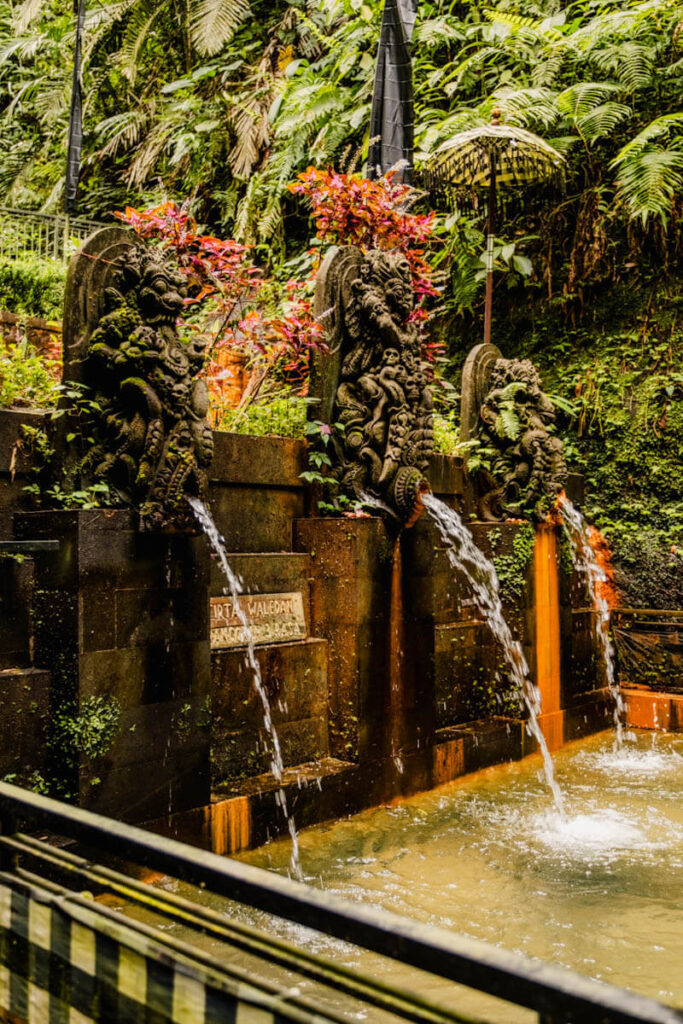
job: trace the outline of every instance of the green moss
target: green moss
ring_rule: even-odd
[[[48,743],[52,773],[49,791],[66,799],[75,799],[79,766],[84,762],[95,761],[109,752],[120,729],[121,703],[114,697],[99,696],[87,698],[79,703],[65,702],[56,711],[51,722]],[[96,784],[94,775],[90,781]]]
[[[564,528],[561,533],[559,550],[560,556],[560,570],[567,577],[571,578],[574,570],[574,551],[571,539],[566,530]]]
[[[512,543],[512,551],[508,554],[495,554],[502,538],[499,530],[490,530],[488,537],[494,554],[493,561],[500,584],[500,596],[504,604],[519,604],[525,599],[526,583],[528,570],[534,555],[535,531],[531,522],[520,526],[515,532]]]
[[[492,678],[482,670],[471,679],[467,689],[464,704],[464,712],[467,722],[499,716],[503,717],[518,718],[522,716],[522,706],[519,692],[507,683],[500,681],[505,679],[506,666],[501,665],[499,678]]]

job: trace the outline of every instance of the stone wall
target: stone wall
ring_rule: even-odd
[[[264,639],[255,650],[281,744],[290,800],[303,824],[443,782],[467,771],[529,752],[523,723],[507,692],[504,660],[426,515],[397,539],[379,518],[316,518],[314,497],[299,479],[307,464],[305,443],[293,439],[253,437],[216,432],[209,501],[231,563],[249,595],[298,595],[305,613],[300,635],[285,642]],[[275,789],[260,703],[245,663],[245,648],[220,642],[209,652],[209,599],[223,600],[226,582],[203,536],[139,534],[133,512],[103,511],[27,512],[30,458],[19,442],[21,423],[40,427],[41,413],[0,412],[0,540],[15,537],[60,539],[60,552],[39,554],[22,564],[0,559],[0,669],[37,673],[29,679],[6,676],[6,693],[31,692],[40,711],[35,719],[24,717],[22,750],[33,750],[37,769],[45,762],[40,724],[67,701],[116,700],[121,712],[114,740],[94,761],[87,755],[78,757],[70,784],[84,804],[129,819],[188,820],[183,809],[204,803],[214,846],[224,852],[265,839],[274,820],[270,793]],[[605,696],[595,692],[600,675],[585,592],[560,545],[554,544],[558,694],[547,736],[568,738],[599,727]],[[534,573],[534,527],[521,523],[470,524],[478,545],[498,566],[507,617],[534,673],[538,673],[537,590]],[[429,473],[433,491],[468,518],[471,510],[462,462],[435,455]],[[300,791],[300,778],[321,779],[318,804]]]

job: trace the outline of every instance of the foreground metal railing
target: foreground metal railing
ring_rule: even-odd
[[[15,259],[31,255],[64,263],[93,232],[104,225],[89,218],[47,214],[0,206],[0,256]]]
[[[157,911],[164,899],[170,900],[171,913],[188,915],[190,907],[205,920],[205,929],[221,928],[245,935],[249,930],[234,924],[228,916],[214,914],[191,903],[164,895],[159,901],[158,891],[93,862],[92,851],[152,869],[242,904],[263,911],[464,986],[536,1012],[542,1024],[573,1022],[584,1024],[682,1024],[683,1014],[652,1000],[446,931],[417,923],[383,910],[353,903],[271,873],[221,857],[0,782],[0,847],[5,873],[14,872],[28,883],[34,877],[17,860],[18,854],[63,872],[72,871],[87,881],[100,883],[137,895],[137,900],[153,900]],[[390,992],[385,988],[378,1004],[412,1020],[463,1020],[454,1001],[452,1013],[431,1013],[417,998],[412,1005],[425,1007],[425,1013],[410,1010],[411,1000],[398,993],[393,1007]],[[28,828],[45,830],[78,842],[89,848],[87,861],[21,833]],[[335,987],[354,986],[354,973],[329,965],[330,979],[347,978]],[[305,962],[307,955],[273,938],[272,946]],[[113,912],[102,907],[103,915]]]

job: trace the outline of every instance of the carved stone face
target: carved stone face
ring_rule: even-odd
[[[403,257],[394,257],[394,264],[396,272],[386,286],[385,292],[389,306],[401,320],[405,320],[413,310],[414,298],[410,268],[407,260]]]
[[[187,291],[183,275],[174,267],[155,254],[149,254],[142,260],[140,282],[138,288],[138,300],[140,310],[146,322],[155,326],[174,325],[183,308]]]

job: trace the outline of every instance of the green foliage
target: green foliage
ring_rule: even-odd
[[[538,362],[547,388],[573,403],[577,410],[576,419],[566,421],[561,429],[570,469],[584,473],[586,488],[585,513],[605,535],[613,550],[616,579],[627,607],[683,607],[683,415],[683,324],[677,283],[663,281],[646,289],[623,285],[593,304],[589,322],[573,330],[560,329],[558,311],[535,320],[532,330],[521,331],[515,317],[503,345],[509,355],[524,355]]]
[[[303,438],[306,430],[307,410],[311,400],[297,395],[287,393],[279,395],[271,395],[262,401],[256,401],[242,408],[226,409],[217,425],[217,429],[235,433],[262,436],[274,435],[282,437]]]
[[[62,315],[66,272],[64,267],[58,262],[27,255],[20,259],[0,258],[0,309],[15,313],[52,321],[61,320]]]
[[[71,382],[67,384],[52,385],[55,396],[66,398],[66,403],[49,411],[46,429],[22,425],[21,445],[31,454],[31,482],[23,488],[25,492],[32,495],[37,506],[49,508],[76,508],[91,509],[111,506],[110,488],[106,482],[97,482],[82,488],[75,482],[79,480],[83,461],[94,442],[90,432],[93,415],[101,412],[101,407],[84,386]],[[61,441],[71,448],[74,455],[73,463],[68,466],[69,459],[57,464],[53,440],[62,426]]]
[[[337,164],[345,151],[366,157],[374,62],[384,0],[295,0],[274,4],[265,0],[123,0],[102,0],[89,8],[86,20],[83,75],[87,102],[83,198],[87,211],[104,216],[112,207],[159,196],[158,179],[193,196],[201,218],[224,226],[232,236],[283,247],[287,183],[309,164]],[[679,29],[683,5],[675,0],[626,0],[618,5],[581,0],[563,7],[554,0],[503,0],[454,5],[446,0],[422,0],[415,32],[414,59],[417,151],[425,156],[450,134],[488,121],[493,105],[502,108],[503,119],[544,134],[568,155],[571,196],[600,181],[616,188],[609,162],[660,119],[678,115],[683,74]],[[0,84],[4,89],[6,144],[0,160],[0,177],[11,202],[55,205],[62,191],[74,23],[70,6],[47,0],[29,0],[22,4],[0,3]],[[620,194],[633,216],[669,216],[680,145],[676,131],[666,135],[655,127],[644,141],[653,154],[630,155],[629,166],[619,164]],[[453,253],[458,275],[473,276],[464,252]],[[651,179],[644,206],[642,188],[632,189],[631,174]]]
[[[305,431],[308,442],[308,469],[300,474],[300,479],[306,484],[313,488],[319,514],[325,516],[345,516],[356,517],[368,514],[370,510],[365,511],[362,503],[352,500],[340,490],[339,481],[332,471],[333,462],[329,450],[334,442],[334,434],[342,435],[345,428],[343,424],[337,422],[331,426],[318,421],[308,420],[305,426]]]
[[[0,407],[30,407],[47,408],[56,405],[58,393],[58,386],[45,361],[25,339],[16,344],[9,343],[0,336]]]
[[[457,422],[455,409],[446,413],[434,412],[434,448],[437,453],[447,455],[460,455],[459,423]]]

